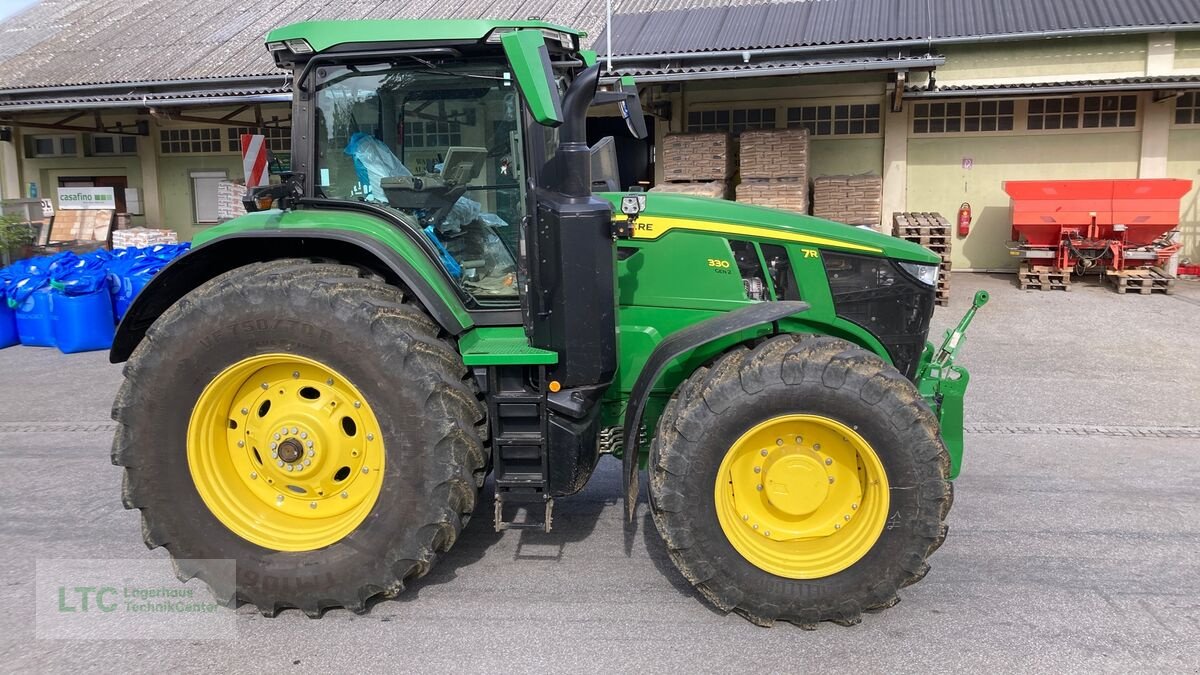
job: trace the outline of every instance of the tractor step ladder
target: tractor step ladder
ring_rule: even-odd
[[[511,529],[540,529],[546,532],[551,531],[553,502],[548,490],[548,457],[546,401],[544,393],[531,387],[524,379],[525,368],[487,368],[486,381],[493,394],[489,398],[488,409],[492,444],[493,475],[495,486],[494,525],[496,531]],[[528,504],[526,521],[506,520],[505,506],[510,504]],[[533,517],[536,504],[544,509],[543,521],[537,522]],[[545,368],[540,366],[537,371],[537,383],[544,382]]]

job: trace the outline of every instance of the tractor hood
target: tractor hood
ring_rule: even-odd
[[[656,238],[670,229],[716,232],[753,240],[774,240],[811,245],[818,248],[828,248],[928,264],[941,263],[940,256],[917,244],[877,232],[811,216],[724,200],[667,193],[651,192],[646,194],[646,207],[637,220],[634,236],[638,238]],[[620,200],[625,193],[598,193],[601,198],[613,203],[615,212],[620,213]]]

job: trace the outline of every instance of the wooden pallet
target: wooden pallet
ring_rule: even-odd
[[[1161,268],[1153,267],[1129,270],[1108,271],[1105,276],[1119,294],[1134,293],[1145,295],[1156,293],[1172,294],[1174,292],[1175,278],[1165,273]]]
[[[911,236],[932,236],[936,235],[949,236],[951,232],[950,222],[937,212],[897,212],[893,214],[894,235],[908,240]]]
[[[1018,285],[1023,290],[1056,290],[1071,291],[1070,272],[1046,267],[1032,267],[1028,265],[1022,265],[1018,272]]]

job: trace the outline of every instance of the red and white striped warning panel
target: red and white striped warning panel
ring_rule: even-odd
[[[269,151],[266,144],[265,136],[260,134],[242,134],[240,139],[245,179],[247,188],[263,186],[269,184],[268,163],[268,155]]]

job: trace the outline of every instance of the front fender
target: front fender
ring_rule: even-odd
[[[776,301],[754,304],[710,318],[673,333],[660,342],[648,358],[633,387],[626,408],[623,435],[623,472],[626,518],[632,521],[638,493],[639,430],[643,413],[652,388],[668,365],[681,354],[716,340],[756,326],[775,322],[809,310],[809,304],[801,301]]]
[[[274,212],[252,214],[216,227],[197,238],[195,247],[160,271],[136,298],[118,327],[110,353],[110,362],[117,363],[127,360],[156,319],[183,296],[218,275],[243,265],[283,258],[322,258],[360,266],[411,292],[446,332],[457,335],[474,325],[473,319],[442,268],[411,237],[379,219],[366,214],[305,210],[284,213]]]

